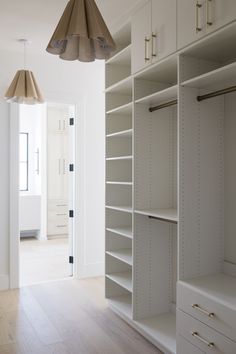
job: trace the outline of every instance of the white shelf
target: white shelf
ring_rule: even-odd
[[[111,185],[122,185],[131,186],[134,184],[132,182],[128,182],[114,181],[107,181],[106,184]]]
[[[180,84],[184,86],[202,89],[207,88],[212,88],[217,89],[222,88],[222,89],[232,85],[236,85],[236,62],[233,63],[225,66],[207,73],[191,79],[185,81]]]
[[[131,296],[129,295],[121,295],[123,296],[119,296],[113,297],[108,299],[109,305],[115,309],[117,311],[123,315],[128,317],[130,320],[132,317],[132,303]]]
[[[177,99],[177,93],[178,87],[179,86],[175,85],[160,91],[159,91],[153,94],[146,96],[135,101],[135,103],[139,103],[146,104],[151,106],[154,105],[158,105],[166,102],[172,100]]]
[[[135,213],[152,217],[157,218],[161,220],[171,221],[174,222],[178,222],[178,218],[177,209],[151,209],[149,210],[135,210]]]
[[[131,94],[132,88],[132,77],[130,76],[116,83],[109,87],[104,91],[107,93],[120,93],[125,95],[126,94]]]
[[[132,239],[133,237],[132,228],[131,226],[127,226],[125,227],[108,228],[105,229],[108,231],[122,236]]]
[[[132,137],[133,131],[133,129],[127,129],[129,130],[121,131],[114,133],[106,135],[107,138],[116,137],[126,137],[124,138],[128,137],[126,138]]]
[[[132,207],[124,206],[106,206],[107,209],[118,210],[116,211],[121,211],[129,213],[132,213]]]
[[[166,353],[176,354],[176,318],[175,314],[171,313],[167,313],[154,317],[137,321],[135,321],[135,325],[136,329],[154,344],[161,350]]]
[[[112,57],[106,61],[106,65],[108,64],[112,64],[124,66],[131,66],[131,44],[130,44],[119,52],[117,53]]]
[[[133,156],[131,155],[129,156],[122,156],[114,157],[106,158],[107,161],[111,161],[122,160],[132,160]]]
[[[132,258],[132,249],[120,249],[122,250],[114,251],[107,251],[106,254],[107,254],[132,266],[133,261]]]
[[[132,114],[132,104],[133,106],[132,102],[130,102],[128,103],[123,105],[110,110],[105,113],[109,114],[126,115]]]
[[[124,288],[130,292],[132,292],[132,272],[118,272],[120,273],[106,274],[106,277],[113,281]]]

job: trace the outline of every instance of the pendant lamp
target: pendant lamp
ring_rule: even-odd
[[[71,61],[78,60],[82,62],[90,62],[96,59],[105,59],[109,58],[111,53],[115,50],[115,44],[111,35],[94,0],[70,0],[67,5],[62,16],[50,41],[46,50],[51,54],[58,55],[62,59]]]
[[[24,44],[24,70],[18,70],[13,80],[6,93],[5,92],[5,97],[9,103],[10,102],[20,103],[31,105],[42,103],[44,102],[43,98],[41,94],[33,73],[32,71],[26,70],[26,47],[29,43],[29,41],[25,39],[18,40]]]

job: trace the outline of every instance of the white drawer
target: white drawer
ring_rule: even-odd
[[[48,235],[61,235],[68,234],[68,222],[64,220],[59,220],[55,221],[48,221],[47,230]]]
[[[48,211],[51,212],[63,212],[68,213],[68,203],[66,201],[62,200],[51,200],[49,201],[48,202]]]
[[[236,299],[236,294],[234,295],[234,283],[236,279],[222,275],[220,276],[211,276],[208,283],[209,287],[206,286],[206,292],[201,285],[200,280],[198,286],[200,287],[195,287],[187,282],[178,282],[177,295],[177,307],[187,313],[228,337],[235,341],[236,341],[236,306],[233,304]],[[219,283],[219,290],[217,287],[217,280]],[[194,280],[196,283],[198,280]],[[212,290],[214,286],[214,291]]]
[[[205,352],[196,347],[185,339],[185,338],[180,335],[177,335],[177,354],[205,354]]]
[[[196,346],[206,354],[236,354],[236,342],[234,342],[222,335],[203,323],[186,314],[182,311],[178,310],[177,313],[177,327],[178,335],[183,336],[186,340],[190,342],[195,346]]]

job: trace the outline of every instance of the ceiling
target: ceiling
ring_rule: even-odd
[[[17,39],[22,38],[27,38],[32,42],[30,49],[36,53],[45,49],[52,34],[66,5],[68,0],[0,0],[0,31],[1,35],[0,40],[0,46],[1,50],[9,50],[20,51],[22,44],[17,43]],[[96,0],[98,6],[107,24],[110,29],[115,28],[136,5],[142,1],[138,0]]]

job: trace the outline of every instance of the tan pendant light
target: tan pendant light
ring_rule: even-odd
[[[10,102],[21,103],[31,105],[42,103],[44,102],[43,98],[41,94],[38,86],[32,71],[24,69],[25,70],[18,70],[13,80],[6,93],[5,92],[5,97],[9,103]],[[19,41],[24,43],[24,66],[26,66],[26,46],[30,42],[24,39]]]
[[[115,50],[115,44],[98,8],[94,0],[70,0],[67,5],[62,16],[50,41],[46,50],[52,54],[58,55],[61,59],[73,61],[78,60],[84,62],[90,62],[96,59],[106,59],[110,57],[111,52]]]

